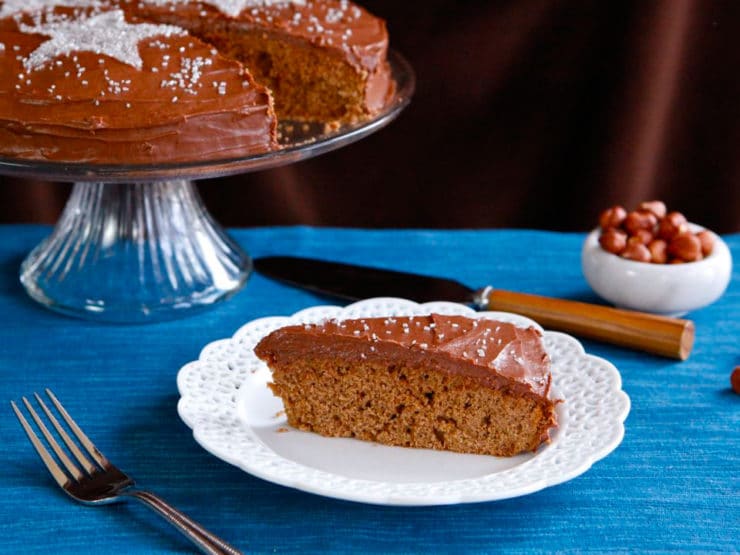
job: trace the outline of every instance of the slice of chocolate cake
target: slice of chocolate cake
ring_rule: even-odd
[[[272,332],[256,346],[255,353],[270,366],[273,374],[272,391],[283,400],[289,424],[296,428],[334,437],[352,437],[390,445],[447,450],[458,452],[506,456],[534,450],[549,439],[549,430],[556,425],[555,402],[549,398],[551,381],[550,364],[538,330],[492,320],[433,314],[429,316],[372,318],[288,326]]]

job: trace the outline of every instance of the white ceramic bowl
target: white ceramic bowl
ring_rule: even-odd
[[[610,253],[601,248],[598,241],[600,230],[596,229],[588,235],[582,249],[582,269],[587,282],[599,296],[619,307],[666,315],[677,316],[710,304],[718,299],[724,292],[730,281],[732,266],[731,254],[726,244],[717,235],[712,253],[702,261],[680,264],[655,264],[632,261]],[[693,232],[702,231],[701,227],[690,223],[690,228]]]

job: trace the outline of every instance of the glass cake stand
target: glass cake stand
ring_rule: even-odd
[[[252,269],[251,259],[209,214],[196,191],[193,180],[218,177],[268,169],[301,161],[342,147],[366,137],[394,120],[410,101],[415,85],[414,71],[401,55],[391,50],[389,58],[396,87],[392,97],[382,111],[370,120],[329,130],[322,124],[282,122],[280,128],[281,149],[244,158],[163,165],[95,165],[43,162],[0,158],[0,174],[75,183],[71,195],[53,232],[30,253],[21,265],[20,280],[31,297],[48,308],[70,315],[107,322],[138,323],[166,320],[190,314],[227,298],[243,287]]]

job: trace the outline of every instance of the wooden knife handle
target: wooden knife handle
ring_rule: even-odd
[[[484,300],[487,310],[506,311],[521,314],[534,320],[547,329],[560,330],[574,335],[627,347],[667,357],[684,360],[689,356],[694,342],[695,328],[692,321],[597,305],[587,303],[492,289]]]

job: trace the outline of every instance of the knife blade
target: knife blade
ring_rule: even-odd
[[[668,317],[583,302],[501,290],[488,286],[475,290],[455,280],[450,279],[322,260],[287,256],[260,257],[254,261],[256,270],[268,277],[321,294],[351,300],[387,296],[405,298],[416,302],[449,301],[472,305],[477,309],[518,313],[536,321],[545,328],[562,331],[582,337],[681,360],[687,359],[693,346],[695,331],[694,323],[689,320]]]

